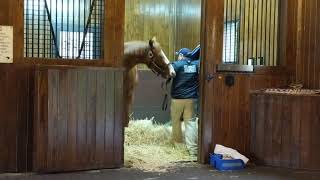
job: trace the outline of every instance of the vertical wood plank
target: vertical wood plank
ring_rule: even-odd
[[[87,144],[87,121],[86,117],[87,111],[86,106],[87,108],[87,103],[86,99],[87,93],[87,88],[88,76],[87,72],[85,72],[80,70],[77,72],[78,80],[78,88],[77,86],[79,104],[77,104],[77,155],[77,159],[80,161],[78,162],[80,166],[84,166],[86,163],[88,159],[88,148],[89,148]]]
[[[41,171],[43,169],[47,167],[47,154],[51,153],[49,148],[48,150],[48,145],[50,145],[50,140],[48,137],[48,126],[51,127],[48,123],[48,105],[48,92],[48,72],[39,70],[35,70],[35,79],[36,77],[35,84],[35,102],[34,111],[35,115],[34,124],[34,137],[33,141],[35,145],[35,150],[33,154],[34,159],[33,160],[33,170],[37,171]]]
[[[115,167],[120,167],[123,165],[124,159],[124,148],[123,150],[124,142],[124,130],[123,121],[125,116],[124,115],[124,111],[123,107],[124,101],[123,90],[122,92],[123,86],[123,72],[121,71],[116,71],[114,75],[114,87],[113,85],[115,98],[113,104],[115,109],[114,110],[115,114],[114,119],[114,132],[113,136],[114,142],[114,163]]]
[[[209,152],[212,152],[213,146],[215,143],[212,138],[212,129],[214,129],[213,122],[213,115],[214,111],[213,106],[214,99],[213,94],[213,83],[206,81],[205,77],[210,74],[212,75],[216,72],[215,65],[222,61],[223,34],[224,10],[224,1],[222,0],[210,1],[206,0],[202,0],[201,33],[201,48],[202,46],[201,55],[202,59],[201,64],[201,68],[200,91],[201,96],[200,109],[201,109],[200,116],[200,137],[199,142],[200,146],[199,151],[200,156],[199,161],[203,163],[208,161]],[[208,101],[204,100],[207,99]]]
[[[280,165],[281,153],[282,135],[281,137],[282,127],[282,123],[283,119],[281,119],[282,104],[283,100],[283,96],[275,96],[274,104],[273,108],[272,120],[272,135],[271,133],[272,139],[272,164],[276,166],[278,166]]]
[[[48,142],[49,142],[48,147],[47,160],[46,158],[47,163],[47,167],[56,167],[59,163],[58,164],[59,158],[60,141],[59,136],[60,132],[59,119],[59,75],[60,75],[58,70],[51,70],[53,71],[48,71],[48,97],[49,105],[48,109],[50,109],[50,111],[48,111],[48,131],[47,129],[48,137]]]
[[[14,63],[21,63],[23,62],[24,52],[24,0],[16,0],[14,1],[10,1],[10,5],[11,5],[9,9],[10,11],[10,13],[8,17],[12,17],[11,18],[10,26],[11,24],[14,28],[14,34],[13,38],[14,50],[13,59],[14,57]]]
[[[272,133],[273,121],[272,117],[273,113],[272,114],[274,103],[274,97],[272,96],[267,96],[267,98],[265,102],[266,104],[266,108],[265,121],[264,128],[269,130],[264,132],[264,145],[263,143],[264,151],[265,163],[269,165],[271,165],[273,161],[272,156],[273,150],[272,152],[273,147],[272,140]]]
[[[292,116],[292,98],[288,97],[290,96],[284,96],[283,99],[282,107],[283,111],[281,113],[281,119],[282,127],[281,132],[282,130],[281,138],[282,136],[281,147],[281,159],[280,166],[284,167],[290,164],[291,155],[290,153],[292,146],[291,148],[292,137],[291,139],[292,129],[292,120],[291,122]]]
[[[318,1],[316,0],[305,1],[301,0],[297,0],[295,1],[287,1],[288,6],[287,25],[287,35],[286,52],[287,60],[286,66],[288,66],[293,77],[295,77],[293,81],[301,83],[305,85],[305,88],[313,88],[315,89],[320,88],[319,68],[319,61],[316,60],[315,56],[318,57],[319,51],[318,52],[319,47],[315,45],[319,40],[319,17],[318,7],[320,6]]]
[[[110,71],[105,73],[106,78],[108,83],[106,86],[106,96],[105,101],[106,105],[105,114],[105,135],[104,133],[105,139],[104,138],[105,144],[104,149],[105,155],[106,153],[105,160],[106,162],[114,164],[115,162],[114,157],[112,156],[108,156],[108,154],[114,154],[115,152],[114,148],[115,144],[114,143],[114,139],[115,133],[120,133],[116,131],[115,132],[114,126],[115,128],[115,108],[114,104],[116,100],[115,96],[115,92],[116,90],[114,86],[110,86],[110,84],[114,84],[115,82],[115,73],[112,71]]]
[[[316,49],[315,50],[316,44],[316,40],[317,36],[316,29],[317,24],[315,23],[316,21],[316,8],[317,4],[315,3],[319,0],[311,0],[310,3],[311,3],[311,7],[309,11],[310,16],[310,20],[309,25],[310,23],[309,29],[310,27],[309,34],[309,54],[308,73],[308,82],[310,82],[309,85],[310,88],[316,88],[315,84],[316,80],[314,77],[315,71],[315,67],[316,67],[315,63],[315,59]]]
[[[96,75],[97,76],[96,81],[96,87],[95,87],[97,92],[96,97],[97,102],[96,103],[96,121],[95,125],[96,131],[95,142],[95,155],[94,160],[96,164],[100,167],[103,167],[105,156],[104,148],[105,146],[105,125],[106,117],[105,119],[106,111],[106,87],[108,82],[106,76],[106,72],[102,71],[98,71]]]
[[[67,151],[68,157],[71,157],[70,158],[69,162],[66,162],[66,165],[71,166],[78,163],[77,154],[77,124],[78,120],[77,113],[77,105],[79,102],[79,93],[77,89],[78,85],[78,80],[77,73],[78,75],[78,70],[71,70],[69,71],[68,72],[68,79],[67,81],[70,85],[67,92],[68,96],[68,105],[69,109],[68,118],[69,119],[67,124],[68,130]]]
[[[88,77],[87,82],[87,87],[86,106],[86,120],[87,140],[86,138],[88,149],[88,162],[91,164],[95,162],[94,155],[94,154],[96,150],[96,141],[95,143],[96,137],[95,139],[96,133],[96,106],[97,98],[96,91],[97,93],[96,86],[96,79],[97,79],[96,75],[97,75],[95,71],[89,71],[87,74]]]
[[[254,116],[257,118],[255,120],[254,118],[256,125],[256,130],[254,134],[252,134],[252,136],[256,135],[256,141],[254,142],[256,147],[256,157],[258,160],[259,161],[264,159],[264,151],[265,145],[264,147],[265,141],[264,135],[265,133],[265,128],[267,108],[264,107],[267,105],[264,97],[262,95],[260,98],[258,94],[257,97],[257,102],[259,105],[256,110],[258,111],[254,113],[258,115]],[[265,106],[262,105],[264,104]]]
[[[292,143],[290,155],[291,159],[290,167],[297,168],[299,167],[301,158],[300,156],[300,152],[301,146],[300,140],[301,122],[301,116],[302,112],[300,107],[299,109],[299,104],[301,104],[301,100],[300,98],[296,98],[293,100],[292,107],[292,120],[291,143]]]
[[[105,11],[104,33],[104,64],[110,64],[110,62],[115,67],[120,67],[121,65],[121,58],[123,54],[124,44],[124,31],[125,9],[125,0],[104,0],[105,8],[104,13]]]
[[[64,158],[67,151],[68,143],[68,129],[69,131],[68,122],[70,121],[69,116],[68,96],[69,97],[68,91],[70,83],[68,81],[68,70],[61,70],[57,73],[59,73],[58,78],[59,76],[58,83],[58,88],[57,86],[58,92],[58,115],[57,130],[58,134],[56,135],[58,138],[58,147],[59,145],[58,152],[58,162],[57,168],[61,168],[66,166],[70,161],[70,159],[68,159]],[[61,163],[62,164],[64,165],[61,167]]]
[[[300,124],[300,162],[299,167],[304,167],[308,169],[310,168],[310,165],[313,157],[311,157],[311,142],[312,138],[310,137],[312,132],[309,130],[313,129],[311,127],[311,122],[312,118],[310,116],[312,112],[312,107],[310,106],[312,102],[311,97],[302,97],[298,98],[301,99],[301,103],[303,103],[303,107],[301,107]]]
[[[318,154],[318,153],[320,150],[320,142],[318,138],[320,135],[319,126],[320,128],[320,112],[318,108],[320,107],[320,97],[315,97],[317,98],[312,98],[312,102],[311,106],[313,114],[312,112],[312,116],[313,115],[311,119],[311,145],[310,149],[311,151],[309,156],[311,157],[311,169],[319,169],[320,163],[320,157]]]

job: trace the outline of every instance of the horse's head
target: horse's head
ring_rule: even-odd
[[[147,58],[148,58],[147,65],[152,71],[158,75],[161,75],[162,77],[167,79],[168,78],[173,77],[176,75],[174,70],[168,59],[164,53],[160,45],[156,40],[156,38],[152,38],[149,42],[149,48]]]

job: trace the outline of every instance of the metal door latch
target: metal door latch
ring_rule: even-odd
[[[209,82],[215,77],[211,74],[207,74],[206,80]]]

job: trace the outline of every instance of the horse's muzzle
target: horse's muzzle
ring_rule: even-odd
[[[170,64],[168,65],[169,69],[169,78],[172,78],[176,76],[176,73],[172,65]]]

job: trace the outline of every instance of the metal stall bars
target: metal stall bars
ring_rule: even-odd
[[[278,64],[278,49],[279,27],[279,18],[280,0],[225,0],[225,4],[224,8],[225,12],[224,17],[225,21],[224,26],[224,35],[223,62],[227,64],[256,65],[277,66]]]
[[[80,59],[93,60],[103,58],[103,41],[101,40],[103,36],[104,12],[104,0],[24,0],[24,56],[34,58],[57,59]]]

